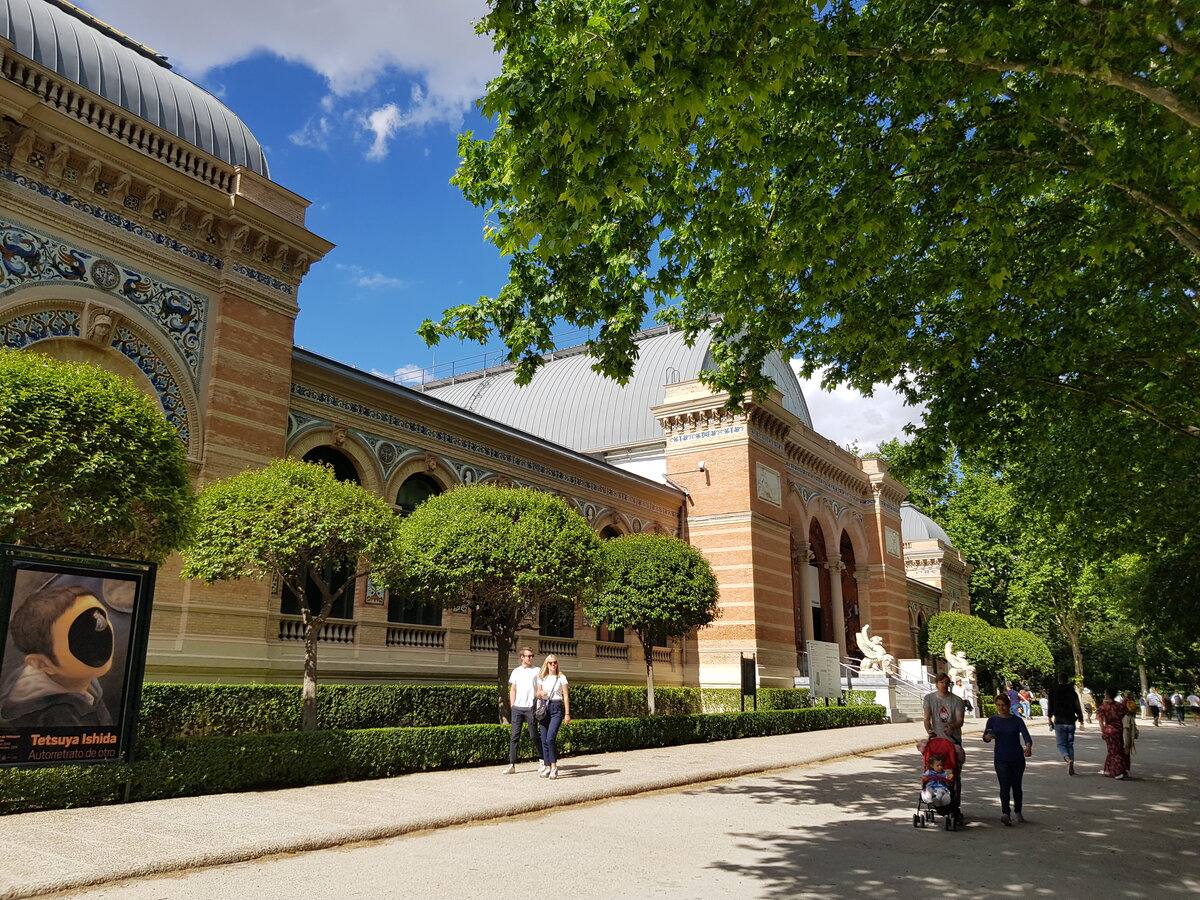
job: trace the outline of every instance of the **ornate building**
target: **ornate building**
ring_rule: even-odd
[[[791,684],[805,638],[837,641],[845,654],[857,629],[868,621],[896,656],[915,656],[920,615],[967,606],[965,567],[947,541],[913,536],[901,503],[906,492],[878,459],[859,459],[814,432],[798,382],[782,358],[768,363],[779,392],[736,414],[697,380],[709,350],[705,339],[690,348],[667,331],[647,332],[633,382],[624,391],[594,375],[578,350],[557,352],[526,389],[516,389],[509,373],[488,370],[412,390],[292,346],[300,280],[333,246],[305,228],[306,201],[271,180],[263,150],[245,125],[218,100],[171,70],[164,58],[62,0],[8,0],[0,6],[0,343],[91,363],[127,376],[155,398],[185,444],[197,485],[288,455],[323,461],[406,512],[431,494],[465,483],[496,480],[564,496],[604,537],[643,530],[681,534],[708,555],[721,581],[722,616],[694,639],[654,650],[659,683],[735,684],[739,656],[755,652],[763,684]],[[156,679],[281,681],[298,677],[302,653],[294,600],[274,585],[240,581],[210,587],[180,580],[174,560],[160,571],[147,676]],[[390,597],[368,582],[357,585],[323,635],[321,671],[327,680],[488,680],[494,671],[494,649],[464,614],[428,608],[418,598]],[[645,675],[639,646],[576,613],[536,623],[529,642],[567,658],[582,680],[635,683]]]

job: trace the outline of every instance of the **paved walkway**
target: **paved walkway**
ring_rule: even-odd
[[[538,779],[535,764],[522,764],[514,776],[501,775],[501,766],[413,774],[397,778],[251,793],[229,794],[6,816],[2,819],[3,849],[0,859],[0,900],[9,900],[141,876],[249,860],[280,853],[321,849],[408,833],[830,760],[913,744],[924,734],[920,723],[903,723],[568,758],[563,760],[559,780]],[[967,731],[982,729],[980,721],[968,722]]]

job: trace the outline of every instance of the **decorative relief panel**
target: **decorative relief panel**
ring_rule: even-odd
[[[62,282],[92,287],[122,298],[141,311],[174,346],[187,366],[193,385],[198,383],[202,360],[207,301],[201,296],[169,284],[125,266],[121,266],[0,217],[0,295],[29,284]]]
[[[185,444],[189,442],[190,432],[189,413],[180,387],[173,377],[169,368],[150,345],[143,341],[127,328],[118,328],[111,345],[137,365],[146,375],[156,391],[165,416],[175,429]]]

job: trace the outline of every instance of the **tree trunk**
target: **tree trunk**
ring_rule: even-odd
[[[654,692],[653,647],[650,643],[643,641],[643,646],[647,677],[647,708],[649,716],[654,716],[656,712]]]
[[[1148,678],[1145,663],[1145,653],[1143,641],[1139,637],[1135,645],[1138,656],[1138,665],[1139,683],[1141,694],[1144,697],[1149,692]]]
[[[317,698],[316,694],[318,638],[324,622],[321,618],[306,616],[305,629],[305,652],[302,694],[302,717],[301,730],[306,731],[317,731]]]
[[[511,717],[508,686],[510,648],[512,641],[510,637],[498,635],[494,635],[497,641],[497,699],[499,720],[500,724],[509,724]]]

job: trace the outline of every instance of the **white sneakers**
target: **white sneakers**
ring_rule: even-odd
[[[549,767],[545,764],[543,760],[539,760],[538,765],[538,775],[543,778],[547,772]]]
[[[502,770],[502,774],[515,774],[516,770],[515,764],[509,764],[506,768]]]
[[[549,779],[558,779],[558,770],[556,766],[550,768],[548,775]]]

